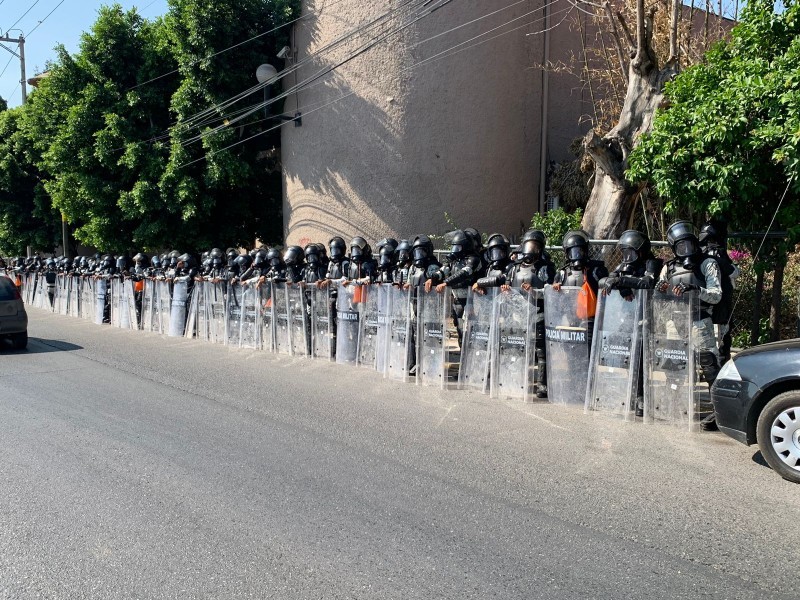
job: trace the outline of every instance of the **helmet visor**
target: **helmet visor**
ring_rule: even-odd
[[[413,257],[414,261],[421,261],[427,259],[429,255],[427,248],[423,247],[418,247],[413,249]]]
[[[688,257],[693,255],[697,252],[697,248],[693,240],[689,239],[681,240],[676,243],[674,251],[675,255],[679,257]]]
[[[490,261],[494,262],[506,259],[508,255],[507,250],[501,246],[497,246],[490,249],[488,253],[488,257]]]
[[[630,264],[635,263],[638,259],[638,253],[635,249],[627,247],[629,248],[621,248],[623,263]]]
[[[572,261],[583,260],[586,258],[586,249],[581,246],[577,246],[567,249],[567,258]]]

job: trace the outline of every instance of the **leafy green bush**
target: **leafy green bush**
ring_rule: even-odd
[[[535,214],[531,220],[530,227],[544,232],[547,238],[547,244],[555,246],[560,245],[564,235],[571,230],[580,229],[583,211],[579,208],[572,212],[567,212],[560,208],[550,210],[543,214]]]

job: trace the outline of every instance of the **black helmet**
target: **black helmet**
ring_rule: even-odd
[[[305,259],[307,264],[314,266],[319,264],[322,260],[322,254],[320,244],[316,243],[310,243],[305,246],[304,251]]]
[[[376,244],[376,248],[379,254],[383,248],[387,246],[391,246],[392,252],[396,249],[398,245],[398,241],[393,238],[384,238]]]
[[[190,269],[196,266],[196,261],[193,255],[188,253],[184,253],[177,258],[178,262],[183,262],[183,268],[186,270]]]
[[[134,262],[137,266],[146,264],[148,262],[148,258],[144,253],[140,252],[133,257]]]
[[[562,244],[566,261],[573,266],[578,267],[584,266],[588,260],[589,256],[589,236],[584,230],[574,230],[566,233],[563,239]]]
[[[228,248],[225,252],[226,260],[228,267],[232,267],[234,265],[235,261],[239,254],[237,250],[233,248]]]
[[[281,254],[280,249],[276,248],[270,248],[267,252],[266,260],[271,267],[275,268],[283,266],[283,260]]]
[[[347,251],[347,246],[343,238],[336,236],[329,240],[328,244],[331,261],[338,262],[344,258]]]
[[[698,238],[699,243],[704,246],[710,243],[723,245],[727,245],[727,237],[728,235],[726,222],[718,219],[711,219],[704,224],[701,229]]]
[[[618,246],[621,251],[624,264],[632,264],[645,258],[650,252],[651,248],[651,244],[647,235],[636,230],[626,230],[621,235],[618,241]]]
[[[382,271],[387,271],[393,267],[394,267],[396,260],[396,249],[397,245],[396,240],[390,240],[395,243],[386,243],[382,245],[379,244],[378,269]]]
[[[528,264],[532,264],[538,260],[543,254],[546,243],[546,236],[541,230],[527,230],[523,236],[519,247],[518,252],[523,262]]]
[[[162,264],[161,262],[161,258],[156,254],[157,255],[153,255],[150,261],[153,268],[157,269],[161,268]]]
[[[304,251],[300,246],[292,245],[287,248],[284,254],[283,259],[284,263],[288,266],[298,266],[302,265],[304,256]]]
[[[482,243],[481,236],[477,229],[473,228],[466,228],[462,231],[472,239],[474,248],[477,251],[482,249]]]
[[[107,269],[113,267],[114,263],[113,258],[109,255],[104,255],[101,260],[100,265],[101,269]]]
[[[451,242],[451,250],[448,256],[451,260],[460,258],[474,251],[475,247],[474,238],[462,230],[455,230],[455,231],[448,233],[446,237]]]
[[[692,225],[689,221],[684,220],[673,223],[669,228],[667,232],[667,240],[675,256],[682,261],[683,265],[690,268],[695,264],[692,258],[700,253],[700,246]]]
[[[236,257],[234,261],[238,268],[240,273],[249,268],[253,261],[252,257],[248,254],[241,254]]]
[[[412,259],[412,246],[408,239],[403,239],[399,241],[396,251],[397,253],[397,265],[406,265],[410,263]]]
[[[510,247],[510,242],[506,236],[501,234],[493,234],[489,236],[486,248],[489,261],[496,263],[505,260],[509,257]]]
[[[168,255],[169,261],[169,265],[172,269],[176,267],[180,257],[182,253],[176,250],[172,250]]]
[[[117,270],[121,271],[125,271],[129,269],[130,265],[130,259],[127,254],[123,254],[118,256],[116,260],[116,266]]]
[[[426,262],[434,257],[434,251],[433,244],[429,237],[425,235],[419,235],[414,240],[412,246],[412,255],[413,261],[416,266],[424,266]]]
[[[263,248],[259,248],[253,257],[253,267],[261,269],[267,265],[267,250]]]
[[[222,258],[224,255],[221,249],[217,248],[213,248],[208,254],[210,258],[214,259],[215,258]]]
[[[351,240],[350,247],[350,258],[355,262],[363,262],[369,259],[371,255],[371,248],[365,239],[360,236],[356,236]]]

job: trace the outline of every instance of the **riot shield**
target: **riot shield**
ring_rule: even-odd
[[[339,282],[337,291],[336,308],[337,317],[336,334],[336,362],[340,364],[356,364],[358,355],[358,342],[360,325],[359,321],[360,317],[356,295],[359,286],[353,285],[345,286]]]
[[[93,279],[81,277],[81,317],[86,320],[92,321],[94,320],[95,298],[95,282]]]
[[[292,318],[287,291],[287,285],[283,282],[272,282],[273,323],[275,346],[276,353],[291,355],[292,351],[291,327],[292,323]]]
[[[95,280],[95,307],[94,320],[95,324],[103,324],[106,304],[106,297],[108,289],[108,280],[104,278]]]
[[[544,288],[545,314],[545,333],[547,340],[548,384],[548,400],[552,403],[585,406],[586,384],[589,362],[589,321],[579,315],[579,297],[582,292],[581,287],[562,286],[560,291],[556,291],[549,285]]]
[[[386,362],[385,374],[388,378],[404,382],[408,381],[411,352],[416,350],[412,346],[413,342],[412,329],[411,298],[411,290],[404,290],[398,287],[390,286],[385,286],[387,290],[389,312],[388,316]]]
[[[59,295],[60,299],[59,314],[67,317],[69,310],[69,282],[71,278],[65,274],[59,278]]]
[[[459,374],[458,380],[460,389],[472,389],[485,393],[489,392],[489,382],[490,356],[494,345],[490,337],[493,319],[494,300],[497,294],[497,288],[489,288],[483,294],[475,293],[471,288],[468,293],[464,317],[463,341],[461,351]]]
[[[80,313],[80,279],[76,276],[69,276],[68,279],[69,299],[68,304],[68,314],[73,317],[79,317]]]
[[[154,330],[154,316],[156,303],[154,297],[154,292],[156,287],[154,282],[149,280],[145,280],[142,295],[142,306],[141,310],[142,330],[150,332]]]
[[[261,326],[259,304],[260,294],[258,289],[253,284],[243,287],[241,303],[241,327],[239,340],[241,348],[259,349],[259,339]]]
[[[308,316],[305,292],[302,285],[293,284],[286,286],[291,328],[291,347],[293,356],[308,356],[308,336],[309,332],[308,325]]]
[[[228,289],[228,293],[226,309],[226,333],[225,335],[226,345],[233,347],[239,347],[241,330],[242,303],[243,289],[241,285],[235,284],[231,284]]]
[[[119,328],[121,325],[121,308],[122,282],[115,278],[110,280],[110,318],[111,326]]]
[[[226,342],[226,330],[227,318],[225,294],[225,283],[213,283],[207,282],[205,285],[206,295],[206,305],[208,308],[209,322],[208,326],[209,332],[209,339],[212,343],[223,344]]]
[[[376,340],[376,370],[380,373],[385,375],[388,367],[388,350],[390,337],[391,313],[391,293],[395,286],[387,284],[382,284],[374,287],[378,297],[377,301],[378,325]]]
[[[122,304],[121,327],[128,329],[137,329],[138,327],[135,300],[133,288],[133,282],[129,279],[125,279],[122,283]]]
[[[599,296],[596,314],[585,405],[586,411],[597,411],[629,419],[635,412],[635,400],[638,388],[642,345],[641,327],[644,291],[640,290],[634,292],[634,300],[626,301],[617,291]]]
[[[172,295],[170,289],[169,283],[165,281],[157,281],[158,301],[157,305],[159,313],[158,318],[159,333],[165,334],[168,332],[170,320]]]
[[[196,281],[192,296],[192,302],[195,306],[195,325],[194,329],[196,338],[205,342],[208,342],[210,338],[210,329],[209,306],[207,302],[208,294],[208,289],[212,284],[206,281]]]
[[[313,357],[329,360],[334,359],[334,334],[331,310],[331,301],[329,289],[319,289],[311,286],[310,290],[311,306],[311,344]]]
[[[199,337],[197,330],[198,314],[198,297],[202,295],[203,291],[201,287],[203,282],[195,282],[195,283],[187,311],[186,316],[186,324],[184,332],[184,338],[191,339],[197,335]]]
[[[378,319],[378,302],[379,298],[376,286],[362,285],[360,293],[361,297],[359,322],[358,355],[358,365],[372,369],[376,368],[378,333],[379,326]]]
[[[185,281],[176,281],[173,286],[168,335],[171,337],[182,337],[185,329],[186,313],[186,305],[188,298],[188,283]]]
[[[695,339],[694,322],[699,320],[698,301],[694,293],[680,296],[652,292],[646,311],[646,322],[644,331],[645,357],[645,419],[650,422],[667,423],[689,429],[694,428],[697,406],[697,379],[695,369]]]
[[[517,398],[528,402],[531,398],[531,388],[535,379],[534,375],[536,359],[537,333],[537,319],[544,317],[538,313],[537,303],[542,294],[540,290],[525,291],[518,289],[514,289],[497,294],[494,303],[493,339],[496,346],[492,361],[491,380],[491,397],[502,397]]]
[[[417,293],[417,384],[436,386],[445,389],[447,385],[447,348],[448,336],[447,331],[448,323],[451,313],[451,295],[447,293],[439,293],[434,290],[426,293],[421,287]]]
[[[261,328],[260,339],[261,349],[271,352],[275,352],[275,330],[274,307],[272,297],[272,287],[269,282],[259,288],[259,297],[260,319]]]

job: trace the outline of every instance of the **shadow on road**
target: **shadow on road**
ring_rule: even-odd
[[[31,354],[72,351],[84,349],[82,346],[59,340],[50,340],[38,338],[29,338],[27,350],[15,350],[10,340],[0,339],[0,355],[9,354]]]
[[[764,458],[760,450],[756,452],[755,452],[752,458],[753,462],[754,462],[762,466],[768,468],[772,469],[771,468]]]

